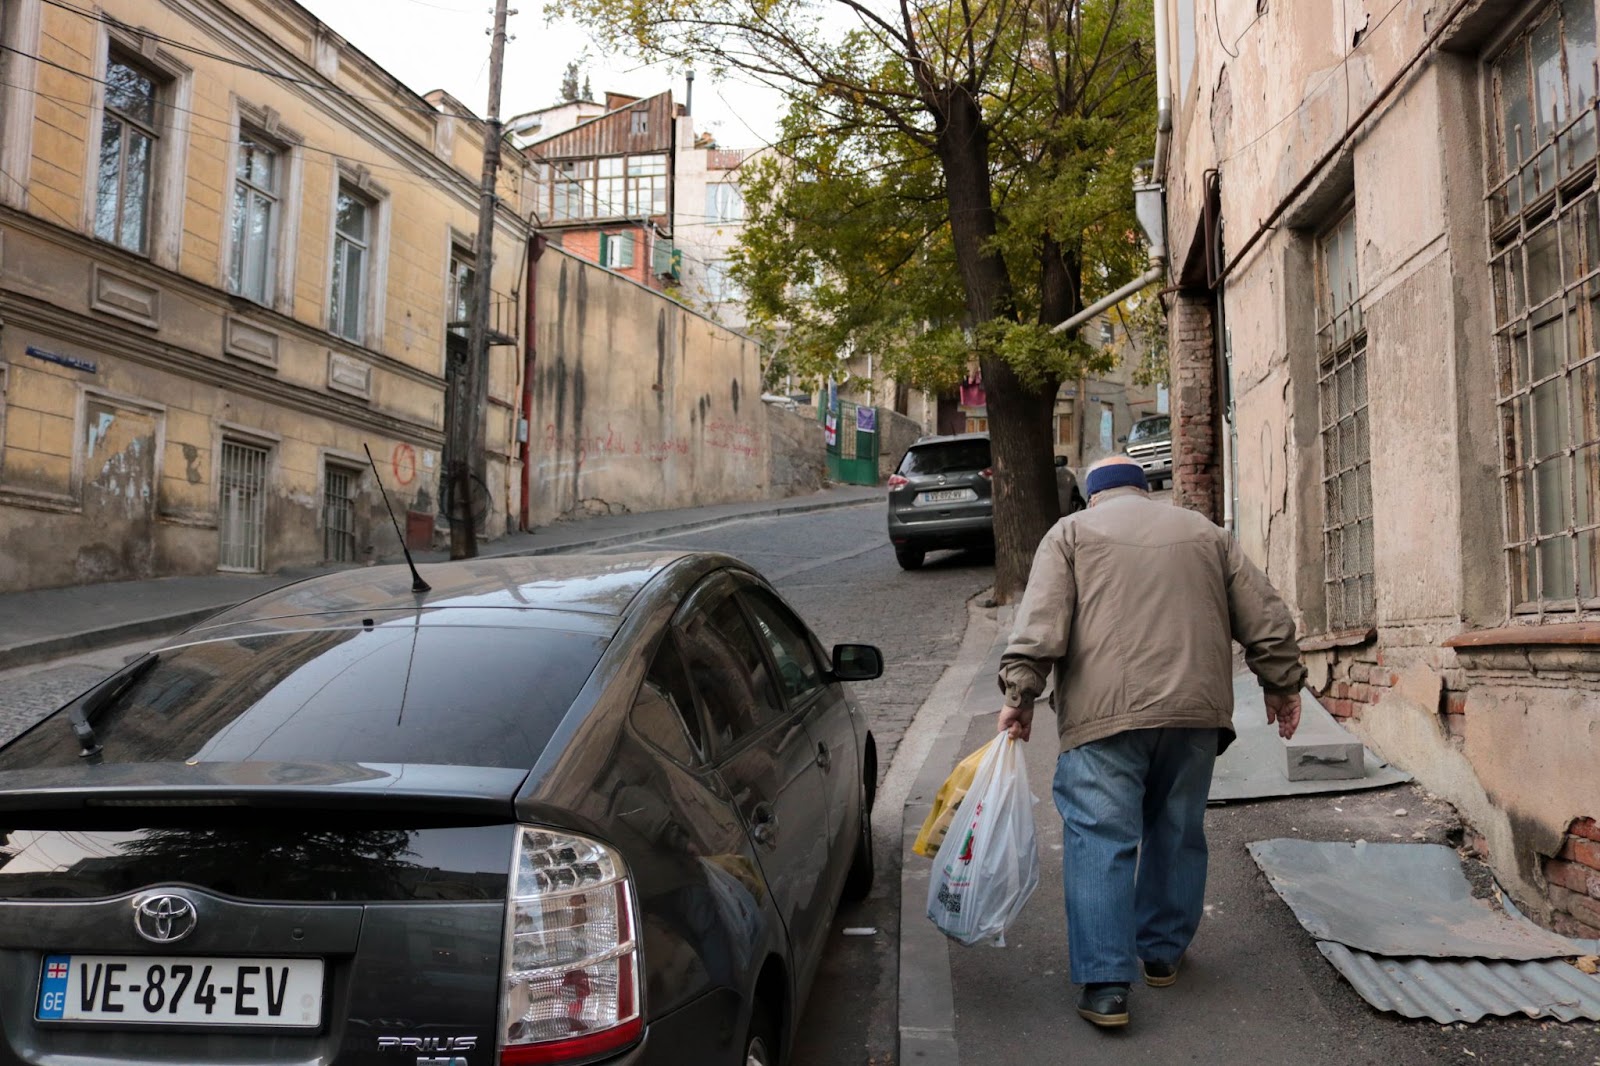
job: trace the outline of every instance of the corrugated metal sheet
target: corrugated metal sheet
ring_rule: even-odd
[[[1587,975],[1565,960],[1518,962],[1383,957],[1351,949],[1336,943],[1318,942],[1318,948],[1368,1003],[1379,1009],[1398,1013],[1407,1018],[1429,1018],[1442,1024],[1479,1021],[1486,1016],[1526,1015],[1531,1018],[1552,1018],[1566,1022],[1582,1019],[1600,1022],[1600,977]]]

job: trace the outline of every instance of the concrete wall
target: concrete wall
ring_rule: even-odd
[[[826,471],[826,445],[822,424],[816,419],[814,411],[809,414],[765,404],[769,443],[768,484],[772,497],[799,495],[822,489]]]
[[[531,382],[529,516],[534,525],[586,513],[659,510],[765,497],[770,493],[767,406],[761,402],[760,349],[756,343],[630,281],[551,247],[539,260],[533,292],[537,322],[537,360]]]
[[[1196,3],[1193,76],[1183,82],[1167,184],[1173,271],[1186,287],[1171,309],[1179,501],[1216,516],[1231,442],[1235,447],[1236,532],[1246,552],[1264,566],[1297,613],[1315,689],[1369,744],[1457,806],[1504,884],[1546,922],[1591,936],[1600,932],[1600,856],[1592,820],[1600,811],[1600,655],[1590,615],[1557,609],[1535,617],[1514,614],[1507,574],[1499,466],[1503,447],[1486,220],[1484,47],[1525,8],[1486,0],[1473,3],[1358,131],[1347,127],[1423,48],[1440,12],[1423,4],[1400,4],[1374,31],[1353,36],[1363,17],[1354,5],[1272,4],[1253,26],[1235,4]],[[1325,595],[1323,460],[1319,407],[1315,253],[1319,236],[1349,210],[1355,214],[1360,299],[1366,323],[1376,613],[1369,627],[1330,633]],[[1277,219],[1221,284],[1221,318],[1204,269],[1202,213],[1206,171],[1219,170],[1224,263],[1233,260],[1267,218]],[[1214,351],[1231,352],[1232,434],[1215,435]],[[1218,47],[1242,33],[1235,58]]]

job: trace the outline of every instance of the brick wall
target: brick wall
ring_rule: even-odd
[[[1559,853],[1544,862],[1544,872],[1549,888],[1549,898],[1556,910],[1555,929],[1563,934],[1587,938],[1600,937],[1600,824],[1593,818],[1580,818],[1571,822]]]
[[[600,260],[600,238],[602,233],[633,232],[635,240],[634,266],[624,269],[618,269],[614,272],[646,286],[659,290],[661,286],[651,273],[650,243],[647,231],[639,228],[619,227],[609,227],[605,229],[570,230],[561,232],[559,245],[563,250],[573,255],[598,264]]]
[[[1171,354],[1174,467],[1174,503],[1200,512],[1219,524],[1222,518],[1222,479],[1219,448],[1215,427],[1217,397],[1212,310],[1208,299],[1178,295],[1169,320],[1169,345]]]

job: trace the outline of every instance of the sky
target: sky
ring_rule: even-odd
[[[298,0],[305,8],[419,94],[442,88],[481,116],[487,111],[489,38],[486,31],[492,24],[492,0]],[[682,103],[685,85],[682,71],[663,66],[643,66],[624,56],[607,57],[585,31],[568,23],[545,24],[542,0],[511,0],[511,7],[522,11],[509,20],[503,81],[502,118],[557,103],[566,63],[582,60],[597,99],[609,90],[645,97],[671,88],[676,102]],[[770,89],[697,71],[692,104],[696,131],[713,133],[724,148],[756,148],[774,139],[782,98]]]

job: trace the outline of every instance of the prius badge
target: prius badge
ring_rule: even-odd
[[[156,894],[137,898],[134,902],[134,921],[136,930],[141,937],[153,943],[168,944],[183,940],[193,932],[197,923],[197,910],[190,900],[176,894]]]

